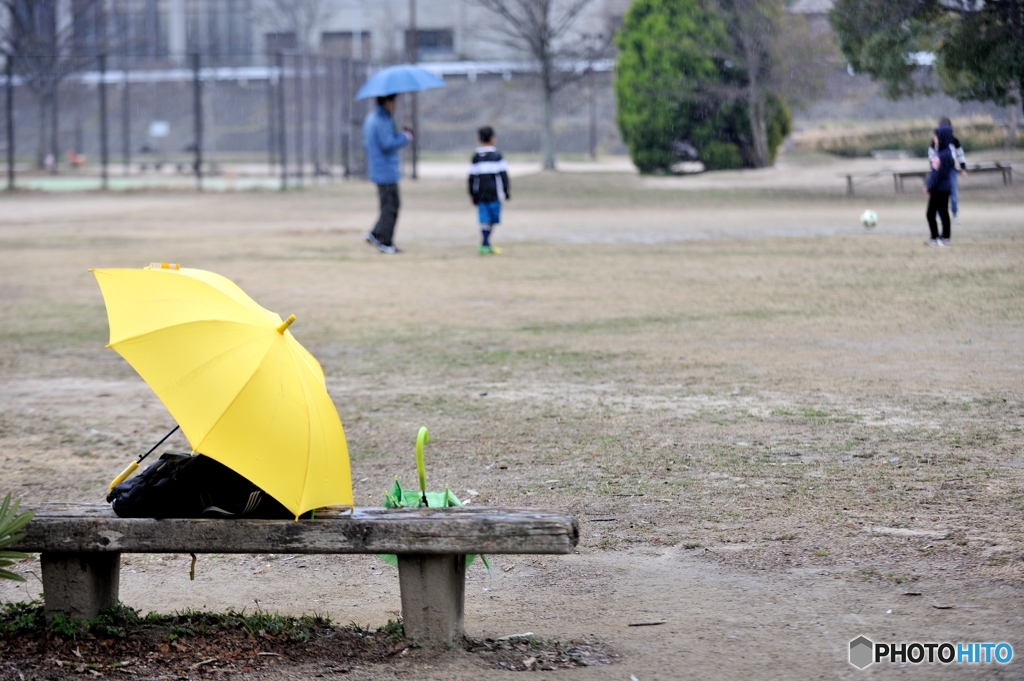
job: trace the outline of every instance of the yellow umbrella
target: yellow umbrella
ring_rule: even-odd
[[[288,328],[296,317],[282,318],[258,305],[230,280],[211,272],[163,264],[141,269],[92,270],[98,281],[107,309],[110,332],[110,345],[140,374],[178,423],[193,449],[224,464],[264,490],[297,516],[309,510],[330,505],[354,505],[346,440],[339,417],[327,392],[322,369],[316,359],[295,340]],[[133,464],[120,478],[127,477],[138,464]]]

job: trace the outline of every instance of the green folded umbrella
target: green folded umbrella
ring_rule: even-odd
[[[417,469],[420,486],[419,491],[403,490],[396,475],[390,491],[386,493],[383,504],[384,508],[415,508],[420,507],[441,508],[463,506],[461,502],[446,484],[444,492],[426,492],[426,480],[423,447],[430,440],[427,427],[420,427],[416,443],[416,453]],[[397,568],[397,556],[393,554],[377,554],[380,559]],[[466,568],[478,557],[474,554],[466,556]],[[479,554],[484,566],[490,569],[490,564],[486,556]]]

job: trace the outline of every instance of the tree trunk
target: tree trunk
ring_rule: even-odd
[[[549,82],[544,82],[544,102],[543,113],[544,117],[542,139],[543,170],[556,170],[553,147],[552,106],[553,93]]]
[[[767,167],[769,163],[770,155],[768,148],[767,133],[767,119],[764,99],[759,90],[753,83],[748,88],[748,103],[752,137],[754,146],[754,166],[758,168]]]
[[[1020,87],[1016,84],[1012,84],[1009,89],[1013,99],[1007,108],[1008,114],[1008,118],[1007,135],[1005,144],[1006,150],[1013,150],[1016,145],[1016,137],[1018,125],[1018,113],[1021,109]]]
[[[749,82],[746,90],[751,132],[754,147],[753,154],[753,166],[759,168],[768,166],[770,155],[768,150],[767,131],[767,120],[764,97],[758,79],[760,64],[759,56],[755,45],[751,45],[751,40],[745,39],[743,43],[746,60]]]

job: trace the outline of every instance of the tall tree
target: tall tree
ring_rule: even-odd
[[[771,154],[768,145],[768,107],[773,104],[769,97],[774,86],[775,63],[778,59],[777,42],[782,30],[783,9],[781,0],[720,0],[720,13],[726,24],[730,38],[728,51],[720,56],[726,69],[733,77],[727,79],[738,91],[732,98],[744,100],[750,121],[752,144],[752,166],[763,167],[771,164]]]
[[[53,157],[55,170],[60,159],[58,89],[61,81],[90,63],[98,52],[106,49],[106,36],[97,29],[103,25],[102,0],[76,0],[72,6],[72,22],[61,22],[61,7],[63,3],[59,0],[0,0],[0,7],[7,15],[7,22],[0,21],[0,48],[13,59],[15,71],[34,94],[39,105],[39,145],[36,164],[42,168],[46,151],[46,122],[49,117],[49,152]]]
[[[477,0],[478,4],[494,13],[500,20],[495,29],[501,43],[525,53],[538,67],[543,100],[542,152],[544,169],[555,169],[552,104],[554,95],[568,85],[581,79],[590,72],[594,61],[608,55],[612,37],[607,30],[587,32],[581,29],[581,17],[594,0]]]
[[[830,13],[830,21],[839,38],[841,50],[855,71],[867,74],[885,85],[887,95],[893,99],[931,90],[932,86],[919,76],[919,53],[933,53],[942,90],[962,101],[987,101],[1014,107],[1013,122],[1020,107],[1020,93],[1024,86],[1024,0],[837,0]],[[1010,136],[1015,133],[1011,123]]]
[[[729,38],[726,49],[717,55],[724,68],[726,83],[722,93],[726,98],[744,103],[750,120],[751,146],[749,166],[764,167],[771,164],[775,153],[769,146],[769,125],[774,107],[801,104],[824,91],[826,71],[831,67],[836,52],[833,42],[812,37],[803,15],[785,13],[783,0],[717,0],[717,12],[726,25]]]

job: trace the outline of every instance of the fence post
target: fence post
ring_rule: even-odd
[[[294,58],[295,70],[294,88],[296,108],[296,144],[297,176],[300,186],[304,180],[304,120],[303,92],[304,60],[302,54],[296,54]]]
[[[336,60],[328,55],[325,60],[326,68],[325,85],[325,100],[326,134],[327,138],[326,142],[327,154],[326,161],[329,175],[333,180],[336,161],[335,146],[336,142],[335,123],[334,113],[336,109],[335,66]]]
[[[344,78],[342,90],[342,104],[343,108],[342,127],[342,162],[344,166],[343,176],[348,179],[351,175],[351,149],[353,106],[352,100],[354,95],[352,84],[353,80],[353,60],[350,58],[345,61]]]
[[[268,136],[267,140],[268,146],[268,174],[272,177],[275,171],[276,157],[275,149],[276,145],[275,133],[276,127],[276,102],[273,69],[268,67],[267,94],[267,126]],[[277,78],[280,79],[280,73]]]
[[[418,180],[418,160],[419,138],[420,134],[419,125],[418,95],[415,91],[410,94],[410,126],[413,131],[413,138],[410,145],[412,170],[411,179]],[[409,55],[410,63],[414,65],[418,63],[418,40],[417,17],[417,5],[416,0],[409,0]]]
[[[99,87],[100,145],[101,167],[101,181],[103,190],[108,190],[108,137],[107,114],[106,69],[106,55],[101,53],[98,57],[99,63]]]
[[[131,155],[130,101],[129,80],[129,70],[127,59],[124,59],[124,74],[121,104],[122,151],[124,170],[124,176],[130,175]]]
[[[281,191],[287,190],[287,169],[286,122],[285,113],[286,109],[285,94],[285,85],[284,56],[282,52],[277,52],[276,59],[279,73],[278,92],[278,120],[279,124],[278,135],[278,142],[280,146],[281,178]]]
[[[202,92],[200,76],[200,53],[192,53],[193,80],[194,116],[195,150],[194,167],[198,190],[202,192],[202,143],[203,135],[202,102],[201,98]]]
[[[320,100],[319,93],[319,58],[315,55],[310,55],[309,59],[310,87],[310,147],[313,166],[313,176],[315,181],[321,173],[321,161],[319,137],[319,129],[320,125],[319,116]]]
[[[5,104],[6,108],[7,161],[7,190],[12,191],[15,187],[15,173],[14,162],[15,158],[14,135],[13,104],[13,58],[9,53],[6,57],[6,100]]]

